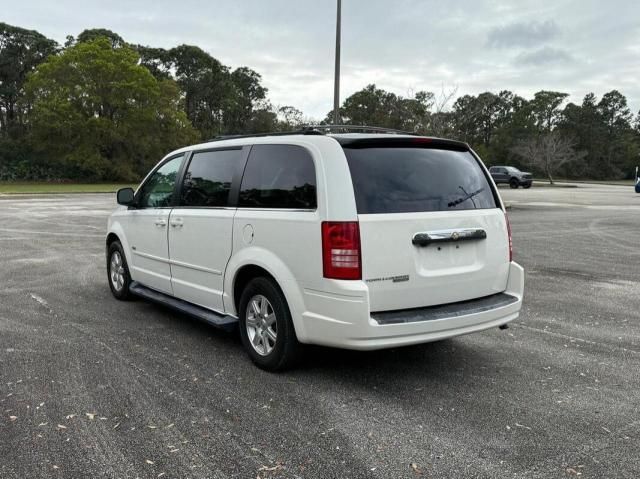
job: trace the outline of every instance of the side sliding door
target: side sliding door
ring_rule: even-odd
[[[239,184],[245,159],[250,147],[237,147],[193,152],[186,167],[183,181],[179,188],[179,201],[171,213],[169,220],[169,253],[172,276],[171,281],[174,295],[179,298],[216,311],[223,312],[223,277],[226,266],[231,254],[233,221],[237,200],[237,186],[234,195],[232,185]]]

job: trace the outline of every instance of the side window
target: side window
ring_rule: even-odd
[[[171,202],[178,172],[184,155],[181,155],[170,160],[163,165],[155,172],[151,176],[142,187],[140,198],[138,205],[142,208],[159,208],[171,206]]]
[[[197,152],[192,157],[185,175],[181,191],[180,205],[190,207],[226,207],[233,177],[240,163],[242,155],[242,149],[233,150],[225,150]]]
[[[310,154],[305,148],[294,145],[255,145],[252,149],[245,170],[241,185],[238,207],[267,208],[312,209],[317,208],[316,187],[316,179],[314,163]]]

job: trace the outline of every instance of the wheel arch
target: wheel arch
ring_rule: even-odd
[[[131,266],[132,264],[132,260],[128,242],[121,223],[118,221],[114,221],[109,224],[108,233],[105,240],[105,247],[108,254],[108,249],[111,244],[116,241],[119,241],[122,246],[127,263],[129,266],[129,270],[133,280],[133,271]]]
[[[107,248],[113,243],[117,241],[120,241],[120,239],[116,233],[112,232],[111,232],[107,235],[106,242],[106,246]]]
[[[265,277],[270,279],[281,289],[277,281],[270,272],[261,267],[254,264],[246,264],[237,271],[233,283],[233,305],[237,314],[241,295],[248,283],[253,279],[259,277]]]
[[[305,310],[302,293],[298,284],[291,272],[282,261],[269,251],[259,248],[260,251],[250,251],[255,248],[247,248],[231,259],[225,273],[224,290],[224,303],[226,312],[237,316],[239,300],[245,285],[254,278],[262,276],[271,279],[277,286],[283,294],[289,308],[297,337],[299,341],[304,342],[306,337],[304,325],[302,321],[302,314]]]

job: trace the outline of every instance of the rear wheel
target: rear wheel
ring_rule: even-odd
[[[107,261],[107,270],[109,286],[114,297],[120,300],[127,300],[131,298],[131,294],[129,288],[131,280],[125,255],[122,246],[119,241],[115,241],[108,246]]]
[[[509,183],[511,188],[513,189],[517,189],[519,185],[519,181],[515,178],[512,178]]]
[[[243,344],[252,361],[260,368],[271,371],[279,371],[293,366],[299,354],[301,346],[297,339],[286,300],[279,288],[270,278],[260,277],[250,281],[242,293],[238,310],[240,321],[240,333]]]

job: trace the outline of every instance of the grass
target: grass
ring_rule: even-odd
[[[557,179],[553,181],[568,183],[578,183],[578,184],[582,183],[597,184],[623,186],[631,186],[635,185],[635,180],[567,180]],[[548,184],[548,180],[539,180],[542,181],[547,181]]]
[[[94,184],[72,183],[58,183],[36,182],[0,182],[0,194],[33,194],[78,193],[115,193],[119,188],[132,187],[135,189],[138,185],[124,184]]]

